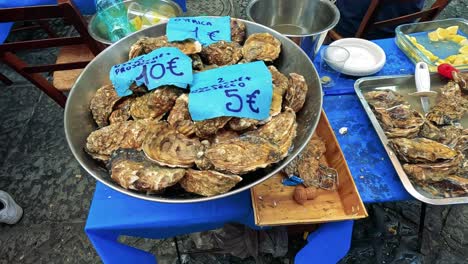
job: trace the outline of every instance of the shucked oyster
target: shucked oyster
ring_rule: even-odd
[[[119,149],[113,153],[110,162],[110,168],[111,178],[124,188],[140,191],[152,192],[156,192],[175,184],[185,176],[185,169],[161,167],[146,159],[145,155],[140,151],[129,149]]]
[[[292,108],[296,112],[300,111],[304,104],[306,98],[308,87],[304,77],[301,75],[294,73],[290,73],[289,76],[288,88],[287,88],[284,101],[282,106]]]
[[[189,136],[195,133],[195,126],[193,121],[192,121],[190,113],[188,107],[188,94],[182,94],[176,99],[174,106],[170,112],[167,118],[168,123],[177,130],[177,131],[186,136]]]
[[[85,149],[93,158],[104,161],[107,161],[115,150],[122,148],[140,149],[147,135],[150,134],[159,129],[161,124],[152,120],[139,120],[137,121],[128,121],[115,123],[92,132],[88,137]]]
[[[135,99],[130,108],[130,113],[133,119],[154,119],[158,120],[162,118],[166,112],[168,112],[173,106],[176,100],[180,93],[178,89],[171,87],[165,87],[163,88],[158,88],[153,91]]]
[[[240,44],[241,44],[244,42],[246,33],[246,28],[245,24],[241,21],[233,18],[232,17],[230,22],[231,34],[231,40]]]
[[[200,52],[202,48],[201,44],[197,41],[193,41],[189,40],[177,42],[169,42],[166,36],[155,37],[157,38],[144,37],[140,39],[130,47],[129,55],[129,59],[132,59],[138,56],[142,55],[147,54],[156,49],[163,47],[176,47],[180,49],[183,53],[188,55],[198,53]]]
[[[281,50],[281,42],[269,33],[256,33],[250,35],[247,39],[242,49],[243,57],[247,62],[259,60],[269,61],[273,61],[278,58]]]
[[[195,132],[198,137],[203,138],[208,138],[213,135],[217,133],[217,131],[225,126],[231,119],[231,117],[226,117],[222,116],[224,117],[218,117],[201,121],[196,121],[195,124]]]
[[[163,125],[155,132],[148,136],[142,147],[147,157],[158,164],[163,166],[187,168],[193,166],[197,157],[202,147],[198,139],[191,139],[178,132],[167,123],[163,123]]]
[[[103,127],[109,125],[109,117],[112,113],[113,107],[119,100],[120,98],[117,94],[113,86],[111,85],[105,85],[97,90],[90,103],[90,109],[94,119],[96,123],[99,127]]]
[[[198,194],[204,196],[212,196],[222,194],[227,192],[235,186],[239,182],[243,179],[236,175],[229,174],[225,174],[215,171],[211,170],[197,171],[199,170],[188,169],[184,178],[180,182],[182,188],[189,192]]]
[[[418,163],[439,162],[454,159],[458,155],[457,151],[456,151],[449,147],[435,141],[423,138],[410,139],[404,138],[389,139],[389,144],[395,152],[399,158],[399,159],[409,163]]]
[[[369,104],[375,108],[388,108],[393,107],[397,105],[404,104],[408,104],[406,103],[408,102],[404,101],[403,96],[397,93],[390,90],[382,90],[380,91],[373,91],[365,93],[364,96]]]
[[[419,112],[412,109],[407,105],[397,105],[388,109],[382,108],[373,108],[376,117],[384,130],[386,135],[390,138],[401,137],[413,137],[417,135],[421,127],[424,123],[424,119]]]
[[[242,53],[241,46],[236,42],[231,42],[219,41],[203,48],[200,54],[201,56],[207,64],[215,64],[219,66],[229,65],[236,64],[242,57]]]
[[[233,139],[214,144],[205,151],[205,156],[214,167],[216,170],[240,175],[260,168],[264,168],[279,161],[284,157],[277,146],[271,143],[267,140],[256,136],[247,135]]]
[[[123,122],[128,120],[131,118],[130,109],[132,103],[134,99],[135,98],[124,98],[126,99],[120,101],[114,106],[114,110],[112,112],[109,117],[109,123],[111,124],[119,122]]]

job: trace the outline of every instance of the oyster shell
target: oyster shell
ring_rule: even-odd
[[[409,105],[397,105],[388,109],[380,108],[373,108],[374,112],[382,127],[385,131],[385,133],[389,138],[402,137],[409,137],[407,138],[415,137],[418,133],[421,126],[425,123],[424,119],[418,111],[411,109]]]
[[[429,122],[426,121],[421,128],[419,135],[426,138],[433,140],[446,145],[450,147],[454,147],[457,143],[458,139],[463,133],[463,128],[460,124],[448,126],[438,127]]]
[[[283,157],[287,156],[288,152],[292,145],[294,139],[296,135],[296,130],[297,126],[295,113],[291,108],[286,108],[286,110],[280,114],[272,118],[271,121],[256,130],[245,133],[244,135],[254,136],[263,138],[274,144],[278,146],[279,150]]]
[[[233,139],[214,144],[206,150],[205,155],[216,170],[240,175],[260,168],[264,168],[279,161],[284,157],[278,148],[267,140],[256,136],[247,135]]]
[[[440,181],[450,175],[458,173],[459,166],[463,160],[464,156],[460,154],[455,158],[444,162],[436,163],[412,164],[404,164],[403,167],[404,171],[413,179],[420,182],[427,181]]]
[[[159,129],[161,124],[152,120],[139,120],[137,121],[128,121],[115,123],[92,132],[88,137],[85,149],[87,153],[91,155],[93,158],[104,161],[107,161],[115,150],[122,148],[140,149],[147,135],[150,134]]]
[[[294,73],[290,73],[289,75],[288,88],[287,88],[283,104],[283,107],[288,107],[292,108],[296,112],[301,110],[304,104],[306,98],[308,87],[304,77],[301,75]]]
[[[229,128],[235,131],[243,131],[249,129],[255,128],[256,125],[259,124],[259,121],[255,119],[245,118],[241,118],[233,117],[228,123]]]
[[[279,90],[282,96],[283,96],[286,91],[287,90],[289,85],[289,81],[287,77],[285,75],[278,71],[278,70],[275,66],[272,65],[267,67],[272,75],[272,79],[274,87]]]
[[[221,129],[211,138],[210,139],[210,143],[214,144],[229,140],[237,138],[240,136],[236,131]]]
[[[148,136],[148,137],[144,142],[142,148],[148,158],[158,164],[163,166],[187,168],[193,166],[202,147],[200,141],[197,139],[191,139],[178,132],[167,123],[162,122],[163,125],[155,132]]]
[[[278,58],[281,50],[281,42],[269,33],[256,33],[250,35],[247,39],[242,49],[243,57],[247,62],[252,61],[260,60],[269,61],[273,61]]]
[[[140,191],[151,192],[156,192],[173,185],[180,181],[185,176],[185,169],[161,167],[148,160],[141,151],[130,149],[119,149],[113,153],[110,162],[110,168],[111,178],[124,188]]]
[[[172,109],[174,105],[176,100],[180,93],[179,89],[171,87],[162,87],[155,90],[140,97],[135,98],[130,108],[130,113],[134,120],[141,119],[154,119],[158,120],[162,118],[166,112]]]
[[[431,163],[454,159],[458,155],[457,151],[456,151],[449,147],[435,141],[423,138],[408,139],[406,138],[396,138],[389,140],[389,144],[398,156],[400,160],[410,163]]]
[[[204,69],[204,65],[202,60],[199,54],[193,54],[189,56],[192,60],[192,69],[196,71],[202,71]]]
[[[246,28],[245,23],[239,20],[231,18],[230,24],[231,34],[231,40],[240,44],[241,44],[244,42],[246,33]]]
[[[191,118],[188,107],[188,94],[181,94],[176,100],[174,105],[167,118],[168,123],[173,127],[180,133],[186,136],[192,136],[195,132],[195,125]]]
[[[235,186],[239,182],[243,179],[236,175],[228,174],[224,174],[216,171],[210,170],[199,171],[199,170],[188,169],[184,178],[180,182],[182,188],[189,192],[198,194],[204,196],[212,196],[222,194],[227,192]]]
[[[125,98],[125,100],[121,101],[114,106],[114,110],[112,112],[109,117],[109,123],[111,124],[119,122],[123,122],[128,120],[131,118],[130,109],[132,103],[134,99],[135,98]]]
[[[207,140],[203,140],[199,143],[201,143],[201,150],[197,153],[197,157],[195,161],[195,163],[198,169],[203,170],[209,170],[213,169],[213,166],[211,162],[207,159],[205,155],[206,151],[211,145],[211,143]]]
[[[388,108],[393,107],[397,105],[403,104],[407,104],[407,103],[403,98],[403,96],[391,90],[383,90],[379,91],[373,91],[365,93],[364,96],[366,100],[369,104],[375,108]]]
[[[203,48],[200,54],[204,61],[208,64],[214,64],[220,66],[236,64],[242,57],[242,53],[241,46],[237,42],[233,42],[219,41]]]
[[[200,52],[202,48],[201,44],[197,41],[188,40],[179,42],[169,42],[166,35],[154,38],[148,37],[144,37],[140,39],[130,47],[129,55],[129,59],[132,59],[138,56],[142,55],[147,54],[156,49],[163,47],[176,47],[180,49],[183,53],[188,55],[198,53]]]
[[[462,73],[454,71],[453,70],[452,75],[453,79],[459,86],[462,91],[468,92],[468,73]]]
[[[113,86],[111,85],[104,85],[97,90],[90,103],[90,109],[94,119],[98,127],[103,127],[109,125],[109,116],[111,115],[114,105],[118,102],[120,98],[117,94]]]
[[[203,138],[208,138],[213,135],[216,134],[218,130],[224,127],[231,119],[231,117],[218,117],[216,118],[208,119],[201,121],[195,121],[195,132],[198,137]]]
[[[461,92],[459,87],[457,83],[451,81],[441,89],[441,93],[437,99],[437,103],[430,110],[428,114],[427,112],[426,119],[438,125],[450,125],[455,123],[459,121],[467,111],[468,104],[466,100],[461,96]]]
[[[432,182],[431,185],[438,189],[442,192],[444,196],[449,197],[465,196],[468,192],[468,179],[460,177],[456,175],[452,175],[447,177],[443,180],[442,181]]]

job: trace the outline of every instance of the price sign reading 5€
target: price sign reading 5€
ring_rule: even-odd
[[[198,121],[223,116],[229,116],[250,118],[260,120],[268,118],[272,99],[272,77],[270,72],[263,61],[259,61],[251,63],[240,64],[218,68],[194,74],[193,82],[190,89],[189,100],[189,111],[193,120]]]
[[[135,82],[138,86],[144,84],[150,90],[166,85],[174,85],[181,88],[187,88],[187,84],[191,84],[193,77],[191,59],[177,48],[171,47],[164,47],[155,50],[148,54],[137,57],[122,64],[114,65],[110,71],[110,79],[116,91],[119,96],[125,96],[133,94],[129,87]]]

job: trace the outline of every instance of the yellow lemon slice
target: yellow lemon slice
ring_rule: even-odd
[[[414,37],[407,35],[406,36],[410,41],[411,42],[414,44],[418,43],[417,42],[417,39]]]
[[[464,46],[459,49],[459,53],[464,54],[468,54],[468,46]]]
[[[429,32],[428,35],[429,40],[435,42],[439,40],[437,32],[433,31],[434,32]]]
[[[449,63],[447,61],[443,59],[439,59],[436,63],[436,65],[439,65],[445,63]]]
[[[461,41],[459,44],[459,45],[464,46],[468,46],[468,40],[464,39],[466,40]]]
[[[462,57],[457,57],[453,63],[454,67],[455,66],[463,65],[464,63],[464,58]]]
[[[446,30],[447,31],[449,35],[453,35],[457,34],[458,30],[459,27],[457,26],[449,26],[451,27],[447,27]]]
[[[141,29],[142,25],[142,21],[140,17],[138,16],[136,17],[130,21],[130,22],[137,31]]]
[[[449,33],[446,29],[442,28],[437,28],[436,32],[439,40],[444,40],[448,37]]]
[[[459,55],[452,55],[447,57],[446,56],[445,60],[451,63],[453,63],[458,56]]]
[[[466,40],[466,37],[459,35],[450,35],[452,36],[448,36],[448,40],[450,40],[456,43],[460,43],[465,40]]]

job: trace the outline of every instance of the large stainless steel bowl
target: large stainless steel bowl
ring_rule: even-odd
[[[106,49],[95,58],[84,70],[76,82],[69,95],[65,109],[64,124],[67,141],[74,156],[85,170],[100,182],[122,193],[145,200],[174,203],[184,203],[205,201],[229,196],[246,190],[267,179],[277,173],[299,153],[310,139],[315,129],[319,119],[322,105],[322,93],[318,75],[310,59],[294,42],[275,31],[259,24],[248,21],[243,21],[247,27],[247,34],[267,32],[273,35],[282,42],[282,51],[279,59],[274,63],[282,73],[296,72],[304,76],[307,82],[309,89],[304,107],[297,115],[298,128],[292,152],[286,159],[269,167],[244,176],[244,180],[228,193],[211,197],[202,197],[175,191],[171,194],[155,195],[147,195],[122,188],[111,179],[109,174],[103,167],[83,151],[87,136],[97,128],[89,110],[89,103],[96,90],[103,85],[111,83],[108,76],[110,69],[113,65],[128,61],[128,48],[140,38],[144,36],[154,37],[164,35],[166,30],[166,24],[161,24],[135,33],[124,38]]]

